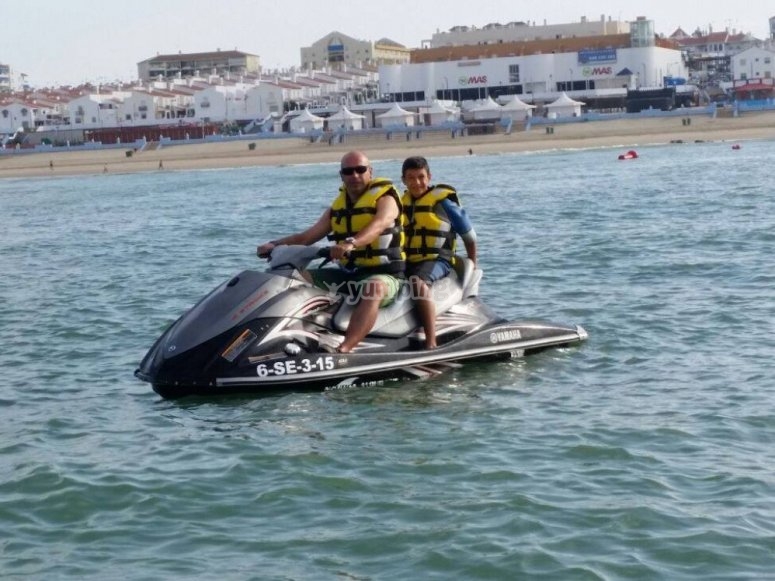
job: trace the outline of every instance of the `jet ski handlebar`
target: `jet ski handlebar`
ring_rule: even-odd
[[[309,263],[316,259],[323,258],[330,260],[330,247],[295,245],[280,245],[272,249],[269,258],[269,263],[268,270],[276,270],[293,269],[301,271],[307,267]]]

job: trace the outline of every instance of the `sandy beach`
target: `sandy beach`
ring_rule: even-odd
[[[391,141],[383,136],[352,136],[343,144],[312,143],[307,139],[296,138],[245,140],[216,143],[165,146],[151,151],[136,151],[128,158],[125,149],[82,151],[63,151],[0,155],[0,178],[8,178],[160,171],[337,162],[344,152],[354,149],[364,150],[372,160],[395,159],[418,153],[428,157],[467,155],[470,149],[476,155],[510,152],[523,152],[559,149],[606,147],[635,148],[642,145],[679,142],[690,144],[699,141],[740,141],[775,138],[775,112],[747,112],[738,117],[691,117],[691,124],[685,125],[682,117],[634,119],[555,124],[553,133],[548,133],[543,125],[535,126],[530,131],[516,130],[510,134],[453,137],[446,132],[406,140],[405,134],[395,135]],[[249,143],[256,143],[254,150],[248,147]]]

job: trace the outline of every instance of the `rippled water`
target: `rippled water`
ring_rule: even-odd
[[[773,392],[775,197],[772,185],[775,147],[768,141],[746,143],[736,152],[726,142],[644,147],[639,160],[619,162],[615,149],[431,159],[436,180],[456,184],[479,232],[484,299],[505,317],[542,317],[581,324],[591,333],[587,344],[508,363],[470,366],[435,379],[392,387],[256,398],[162,400],[131,373],[165,325],[211,288],[243,268],[262,267],[253,255],[256,244],[313,222],[338,186],[334,165],[326,165],[2,181],[0,185],[0,369],[0,569],[3,578],[442,579],[756,579],[775,576],[775,414]],[[397,179],[401,160],[375,163],[379,174]]]

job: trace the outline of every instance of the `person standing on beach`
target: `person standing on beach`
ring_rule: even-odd
[[[402,181],[407,188],[401,200],[403,211],[402,222],[405,232],[405,248],[407,260],[406,273],[410,282],[425,335],[425,343],[427,350],[436,348],[435,318],[436,314],[430,286],[434,282],[448,275],[452,269],[455,252],[455,243],[458,233],[463,240],[468,258],[475,263],[477,248],[474,228],[461,206],[455,189],[445,184],[431,185],[431,174],[428,162],[424,157],[414,156],[406,159],[402,166]]]
[[[384,178],[373,178],[371,165],[366,155],[358,151],[352,151],[342,156],[339,173],[342,183],[338,195],[315,223],[307,229],[257,246],[257,256],[268,256],[276,245],[295,244],[312,245],[326,236],[336,244],[329,249],[331,258],[339,262],[340,268],[322,268],[308,271],[305,277],[318,287],[326,289],[346,289],[358,300],[342,343],[336,351],[343,353],[349,353],[373,328],[380,308],[389,305],[398,294],[404,274],[405,260],[401,223],[401,208],[399,195],[392,182]]]

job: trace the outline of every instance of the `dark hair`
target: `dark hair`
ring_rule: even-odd
[[[402,178],[405,174],[407,170],[418,170],[425,169],[430,173],[429,165],[427,161],[424,157],[418,156],[408,157],[403,163],[402,168]]]

